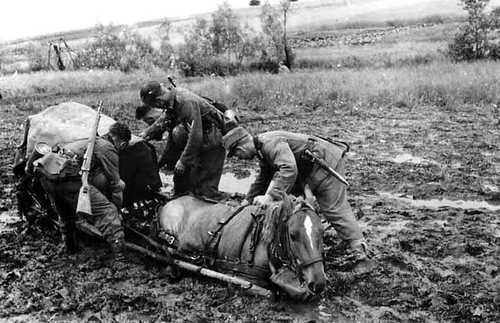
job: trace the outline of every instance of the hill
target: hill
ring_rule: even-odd
[[[289,28],[292,33],[345,28],[361,24],[365,26],[378,24],[389,21],[414,21],[431,16],[456,17],[463,16],[464,12],[457,3],[457,0],[407,0],[403,1],[393,0],[313,0],[309,1],[298,1],[293,4],[293,10],[289,17]],[[185,31],[197,18],[210,18],[211,12],[186,18],[169,18],[138,22],[129,27],[155,39],[159,27],[166,19],[172,23],[172,33],[171,38],[174,43],[181,42]],[[26,42],[46,42],[52,39],[61,37],[71,41],[87,39],[93,35],[95,28],[90,27],[85,29],[66,31],[16,40],[4,43],[3,46],[16,45],[21,45]],[[258,28],[260,24],[259,20],[260,8],[256,7],[234,9],[237,15],[241,18],[242,22]],[[500,0],[491,0],[490,7],[500,6]]]

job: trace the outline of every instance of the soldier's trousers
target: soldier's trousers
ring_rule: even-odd
[[[95,187],[91,185],[89,190],[92,214],[84,219],[93,225],[102,233],[104,238],[108,243],[113,244],[117,242],[122,242],[124,238],[124,233],[122,225],[122,219],[116,206],[100,191]],[[60,217],[63,227],[61,228],[63,235],[71,234],[75,230],[76,211],[78,200],[78,196],[81,185],[80,181],[74,181],[54,182],[46,180],[42,180],[42,184],[48,193],[52,203]]]
[[[349,241],[361,239],[363,238],[359,225],[354,215],[351,207],[347,199],[347,191],[346,186],[335,177],[329,174],[317,165],[315,165],[310,175],[306,178],[305,182],[310,186],[312,191],[315,196],[320,208],[320,213],[334,228],[341,239]],[[315,152],[331,165],[339,174],[344,175],[345,171],[345,162],[344,158],[339,158],[339,154],[333,150],[339,148],[329,147],[317,147]]]
[[[196,171],[192,174],[194,178],[194,193],[210,198],[216,199],[221,195],[218,188],[222,174],[225,157],[225,150],[222,145],[213,147],[209,150],[202,151],[200,154],[199,163],[196,168]]]

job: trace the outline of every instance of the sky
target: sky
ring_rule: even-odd
[[[3,0],[0,5],[0,42],[20,38],[95,26],[97,24],[129,24],[141,21],[169,17],[183,17],[195,14],[214,11],[223,0],[138,0],[134,1],[126,0]],[[234,8],[248,7],[249,0],[229,0],[228,3]]]

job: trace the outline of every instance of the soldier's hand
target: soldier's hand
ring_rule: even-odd
[[[244,199],[240,204],[240,206],[246,206],[250,204],[250,202],[246,199]]]
[[[150,139],[148,135],[147,135],[145,131],[141,132],[138,136],[142,138],[146,141],[149,141]]]
[[[174,170],[175,173],[178,174],[183,174],[185,170],[185,167],[181,160],[179,159],[176,163]]]
[[[121,191],[117,192],[113,192],[111,196],[111,202],[116,205],[117,208],[120,209],[121,209],[123,202],[123,192]]]
[[[267,194],[265,195],[260,195],[255,197],[253,201],[253,204],[258,205],[267,205],[271,203],[272,202],[272,198],[268,195]]]

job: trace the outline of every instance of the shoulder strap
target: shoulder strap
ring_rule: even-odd
[[[256,136],[253,136],[253,140],[255,148],[257,152],[257,155],[260,160],[263,160],[262,148],[263,144],[258,137],[258,135],[254,135]]]

